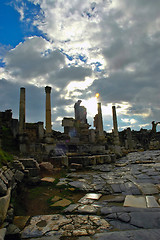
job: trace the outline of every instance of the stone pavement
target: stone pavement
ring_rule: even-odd
[[[29,225],[25,227],[21,234],[22,238],[39,239],[60,239],[62,236],[67,237],[76,237],[73,239],[86,240],[100,240],[107,239],[111,240],[116,239],[142,239],[152,239],[156,240],[160,239],[160,159],[160,150],[155,151],[137,152],[130,153],[127,157],[122,158],[113,164],[104,164],[90,167],[87,171],[69,173],[66,178],[60,179],[58,186],[65,186],[74,189],[83,191],[84,195],[77,203],[71,204],[63,210],[63,213],[53,215],[39,216],[32,217]]]

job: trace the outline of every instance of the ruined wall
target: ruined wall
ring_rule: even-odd
[[[4,112],[0,112],[0,146],[5,150],[17,150],[18,143],[17,139],[18,131],[18,120],[12,118],[12,110],[7,110]]]

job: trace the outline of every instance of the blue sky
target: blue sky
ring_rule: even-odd
[[[62,131],[61,122],[63,117],[74,117],[74,104],[78,99],[82,99],[82,105],[87,106],[88,118],[89,123],[93,125],[93,118],[96,111],[96,103],[95,94],[99,91],[102,104],[104,127],[105,131],[111,131],[112,127],[112,118],[111,109],[113,104],[117,106],[117,111],[119,130],[129,127],[136,130],[143,128],[151,129],[151,121],[160,121],[160,83],[159,79],[160,75],[160,17],[159,13],[160,5],[160,0],[134,0],[136,1],[125,0],[121,1],[117,0],[76,0],[72,1],[68,0],[0,0],[0,103],[1,101],[0,111],[7,109],[12,109],[14,118],[18,118],[19,90],[22,86],[26,88],[26,117],[28,122],[44,121],[45,111],[45,94],[44,87],[49,84],[52,88],[52,113],[53,129]]]

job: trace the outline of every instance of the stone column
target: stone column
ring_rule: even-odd
[[[46,134],[50,134],[52,132],[51,121],[51,98],[50,100],[51,87],[47,86],[45,87],[46,97]]]
[[[126,148],[130,149],[128,150],[133,150],[134,146],[134,143],[132,139],[132,135],[131,128],[127,128],[126,132],[127,134],[127,138],[125,144],[126,142]]]
[[[19,114],[19,134],[24,134],[25,130],[25,88],[20,88],[20,99]]]
[[[103,126],[102,114],[101,107],[101,103],[97,103],[98,110],[97,123],[98,136],[101,138],[102,137],[104,137]]]
[[[117,121],[116,110],[115,106],[112,106],[112,110],[113,120],[113,129],[114,139],[114,143],[115,145],[119,145],[120,144],[119,139],[118,126]]]
[[[43,139],[44,135],[44,131],[43,122],[38,122],[38,137],[39,139]]]

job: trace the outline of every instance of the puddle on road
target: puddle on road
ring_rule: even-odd
[[[99,201],[99,202],[103,202],[103,201],[107,203],[108,206],[123,206],[124,201],[125,197],[124,195],[105,195],[101,197]]]

